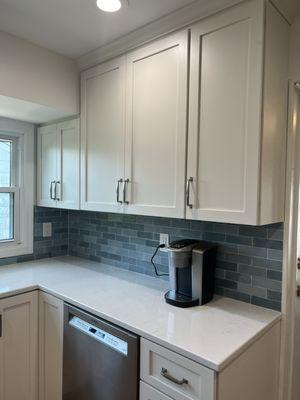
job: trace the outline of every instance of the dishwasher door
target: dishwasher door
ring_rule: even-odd
[[[139,337],[74,307],[66,304],[64,310],[64,346],[63,369],[63,400],[138,400],[138,386],[139,378],[138,374],[139,356]]]

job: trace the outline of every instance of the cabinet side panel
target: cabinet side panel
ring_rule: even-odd
[[[261,205],[260,224],[265,224],[283,221],[284,217],[285,172],[286,150],[287,114],[288,84],[289,35],[289,25],[271,4],[267,3],[266,8],[265,66],[264,98],[262,146],[261,167]]]
[[[280,343],[280,323],[278,323],[244,353],[230,364],[227,368],[218,375],[218,400],[276,400],[278,396],[279,357]]]

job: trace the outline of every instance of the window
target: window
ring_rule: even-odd
[[[34,129],[33,125],[21,122],[0,118],[0,258],[15,256],[32,253],[33,249],[33,194],[34,189],[33,180],[33,166],[34,158],[33,147]]]
[[[18,177],[16,173],[18,169],[17,160],[15,155],[18,153],[17,146],[18,148],[18,140],[15,138],[7,136],[0,136],[0,242],[7,241],[11,241],[17,239],[17,228],[15,225],[17,221],[15,214],[19,207],[18,201],[19,197]]]

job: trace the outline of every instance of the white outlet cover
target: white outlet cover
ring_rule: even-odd
[[[50,223],[43,223],[43,237],[51,237],[52,235],[52,223],[48,222]]]
[[[160,234],[160,244],[165,244],[166,247],[170,246],[169,245],[169,234],[161,233]]]

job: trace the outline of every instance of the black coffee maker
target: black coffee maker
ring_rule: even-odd
[[[175,306],[184,308],[198,305],[202,305],[208,302],[213,298],[214,288],[214,277],[216,261],[216,252],[217,246],[208,242],[186,239],[172,242],[168,247],[169,257],[169,273],[170,289],[165,295],[166,302]]]

